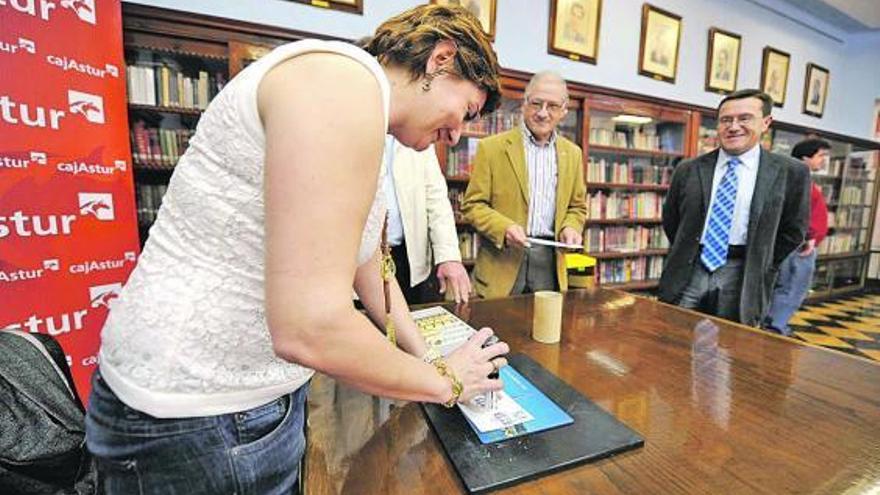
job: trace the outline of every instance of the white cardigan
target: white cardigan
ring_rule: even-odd
[[[417,285],[428,277],[434,264],[450,261],[461,261],[456,228],[445,179],[439,165],[433,145],[420,153],[395,141],[393,152],[393,179],[402,221],[405,241],[410,268],[411,286]]]

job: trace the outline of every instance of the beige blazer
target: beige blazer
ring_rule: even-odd
[[[508,295],[514,284],[524,255],[524,250],[505,246],[505,231],[511,224],[527,225],[528,217],[529,187],[522,131],[519,125],[509,131],[483,139],[479,143],[469,184],[462,205],[463,218],[474,227],[486,241],[480,244],[473,276],[476,293],[482,297],[503,297]],[[583,155],[580,147],[559,135],[556,140],[558,171],[555,217],[555,234],[557,238],[562,229],[568,226],[582,233],[586,216],[586,191],[583,168]],[[556,251],[557,276],[561,290],[567,290],[567,276],[563,255]]]
[[[413,287],[426,279],[431,272],[433,265],[448,261],[461,261],[455,222],[448,194],[445,178],[442,173],[433,145],[420,153],[395,141],[393,152],[393,179],[401,216],[411,275],[410,283]]]

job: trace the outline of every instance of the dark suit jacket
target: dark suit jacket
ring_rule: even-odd
[[[740,302],[740,322],[754,326],[759,325],[769,306],[778,267],[784,258],[804,241],[809,219],[810,201],[810,178],[808,168],[801,162],[789,157],[768,152],[762,149],[749,216],[743,287]],[[691,277],[693,269],[700,263],[700,242],[711,198],[712,179],[719,152],[715,151],[681,163],[676,169],[663,208],[663,228],[671,244],[659,285],[659,297],[661,301],[675,303],[679,301]]]

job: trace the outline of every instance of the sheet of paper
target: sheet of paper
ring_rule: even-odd
[[[527,237],[527,239],[530,243],[534,244],[550,246],[578,250],[583,250],[583,246],[576,244],[569,244],[537,238]]]
[[[459,403],[458,406],[463,413],[480,432],[492,431],[507,428],[533,420],[533,416],[503,391],[495,392],[496,402],[494,409],[486,404],[487,395],[476,396],[471,402],[465,404]]]
[[[411,315],[419,328],[427,344],[436,349],[444,358],[472,336],[477,331],[441,306],[434,307],[412,311]]]

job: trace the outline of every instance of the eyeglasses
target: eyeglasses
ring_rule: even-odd
[[[565,108],[565,104],[563,103],[550,102],[535,98],[530,98],[526,100],[527,106],[531,109],[536,112],[540,111],[546,107],[547,110],[550,114],[557,115],[562,112]]]
[[[752,124],[756,119],[755,115],[751,114],[742,114],[735,116],[725,116],[718,119],[719,126],[724,127],[729,127],[735,122],[741,126],[747,126]]]

